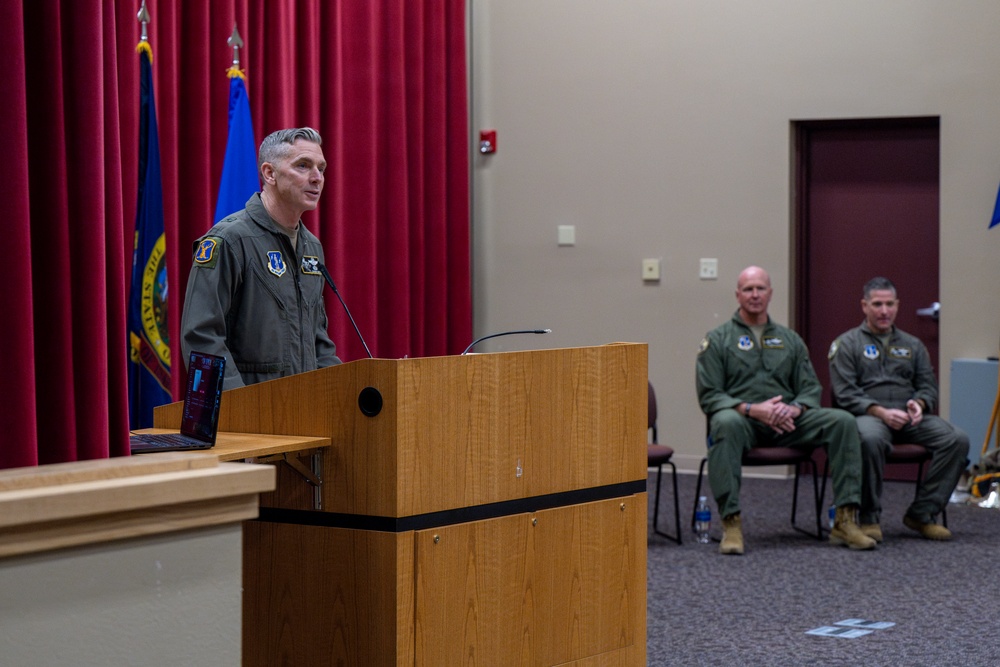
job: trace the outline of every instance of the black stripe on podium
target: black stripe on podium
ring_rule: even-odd
[[[262,507],[257,520],[263,522],[318,526],[387,532],[403,532],[433,528],[549,509],[621,497],[646,492],[646,480],[635,481],[558,493],[397,518],[380,516]]]

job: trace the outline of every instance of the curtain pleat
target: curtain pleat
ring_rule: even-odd
[[[0,160],[0,180],[3,184],[5,214],[13,224],[5,225],[4,237],[9,245],[5,260],[0,263],[0,279],[4,287],[0,292],[0,310],[7,316],[7,325],[0,327],[0,348],[4,357],[4,394],[0,403],[0,430],[2,437],[0,448],[0,468],[37,465],[36,388],[34,367],[35,351],[34,338],[31,233],[29,224],[31,204],[29,178],[27,127],[28,123],[27,85],[25,75],[26,55],[23,11],[18,3],[0,3],[0,62],[4,62],[4,74],[0,76],[0,97],[4,102],[4,112],[0,114],[0,150],[6,159]]]
[[[467,105],[465,53],[465,0],[215,0],[147,0],[161,159],[168,282],[168,332],[173,351],[171,390],[176,398],[186,375],[176,350],[193,240],[210,229],[225,150],[228,116],[228,70],[233,51],[226,43],[235,22],[246,45],[241,51],[257,141],[283,127],[310,125],[321,132],[328,164],[326,188],[318,210],[304,214],[304,222],[325,244],[328,267],[376,357],[393,358],[459,353],[471,339]],[[6,108],[0,116],[0,139],[9,249],[1,268],[5,288],[0,303],[11,321],[0,332],[5,368],[0,425],[0,468],[126,455],[128,422],[126,309],[135,231],[139,89],[137,0],[0,2],[0,92]],[[327,294],[330,333],[345,361],[364,357],[364,349],[335,296]]]
[[[107,387],[108,442],[110,457],[128,454],[127,438],[111,436],[120,432],[118,425],[128,423],[128,387],[126,366],[120,362],[122,350],[127,348],[127,332],[120,324],[126,321],[126,282],[131,263],[131,255],[119,251],[125,238],[133,238],[126,224],[130,218],[123,206],[122,186],[124,182],[121,157],[123,147],[121,131],[118,77],[119,72],[117,20],[114,3],[102,3],[102,50],[104,93],[103,137],[105,212],[104,225],[106,300],[106,331],[104,376],[103,381]],[[101,395],[95,391],[94,401],[101,401]],[[95,405],[92,410],[103,412],[100,405]]]

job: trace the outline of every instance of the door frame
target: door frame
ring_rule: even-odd
[[[791,124],[792,175],[791,228],[793,252],[791,259],[791,293],[792,319],[795,329],[805,341],[810,339],[809,317],[811,305],[808,301],[809,268],[806,259],[809,247],[809,198],[808,194],[810,157],[809,152],[809,134],[815,130],[840,129],[873,129],[940,126],[940,116],[910,116],[902,117],[858,118],[811,120],[793,120]],[[934,359],[935,368],[939,370],[939,361]]]

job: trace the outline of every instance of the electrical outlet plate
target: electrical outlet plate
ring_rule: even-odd
[[[647,258],[642,260],[642,279],[645,281],[658,281],[660,278],[660,260],[657,258]]]

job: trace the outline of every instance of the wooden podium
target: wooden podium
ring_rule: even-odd
[[[245,525],[243,659],[245,665],[646,665],[646,469],[647,345],[615,344],[605,346],[400,360],[368,359],[224,392],[221,430],[330,438],[330,447],[314,450],[312,476],[304,464],[279,465],[277,491],[261,497],[261,517]],[[177,427],[180,417],[179,403],[156,409],[157,427]]]

